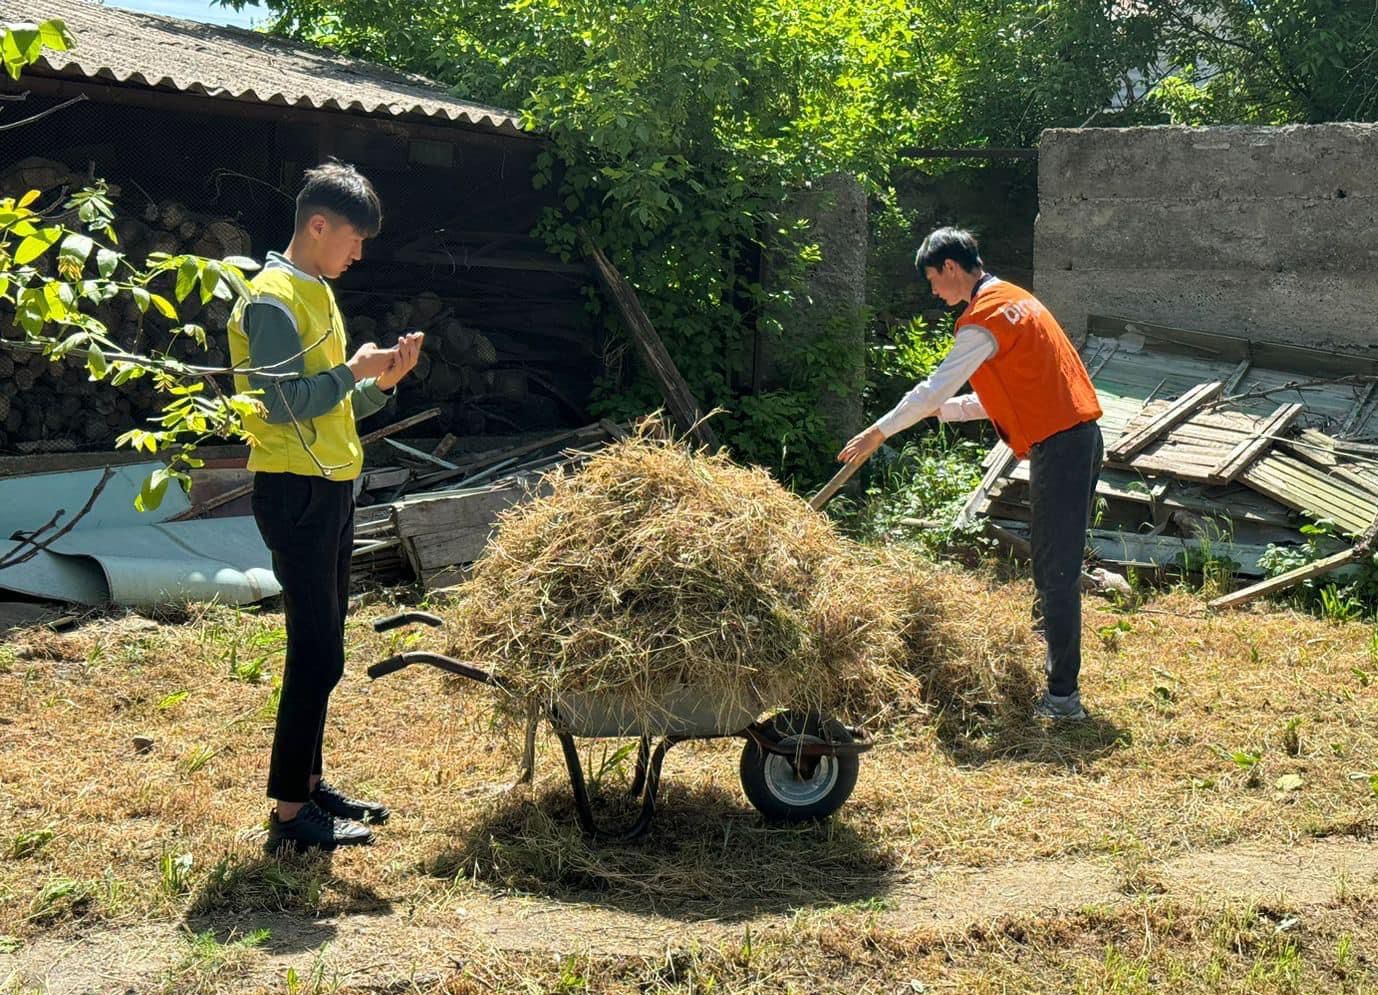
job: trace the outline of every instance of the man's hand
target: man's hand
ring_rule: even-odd
[[[855,460],[864,460],[874,453],[885,440],[884,434],[877,428],[871,427],[851,439],[836,457],[839,462],[849,463]]]
[[[371,342],[362,345],[350,359],[347,364],[356,382],[365,379],[382,375],[395,361],[396,349],[384,349]]]
[[[394,355],[391,365],[374,381],[377,387],[384,390],[389,390],[414,369],[418,361],[424,339],[424,332],[410,332],[400,338],[394,350]]]

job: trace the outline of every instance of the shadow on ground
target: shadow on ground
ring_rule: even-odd
[[[936,741],[955,764],[965,767],[979,767],[998,762],[1032,763],[1067,771],[1082,771],[1102,758],[1132,745],[1132,733],[1109,718],[1093,715],[1086,720],[1053,724],[1031,718],[988,724],[982,728],[961,730],[938,724]]]
[[[274,953],[290,953],[316,949],[335,937],[335,926],[318,920],[327,916],[364,915],[387,915],[392,903],[369,888],[334,875],[329,854],[272,858],[260,854],[250,857],[229,857],[214,869],[190,903],[183,921],[189,930],[198,933],[209,930],[223,941],[266,927],[270,934],[261,948]]]
[[[593,843],[580,832],[567,783],[509,796],[481,821],[456,828],[456,844],[427,861],[427,872],[442,878],[464,877],[491,887],[510,888],[566,902],[583,902],[639,913],[653,913],[692,922],[704,919],[733,920],[812,907],[883,901],[898,877],[897,860],[886,843],[847,821],[845,809],[829,821],[793,826],[770,826],[736,794],[713,786],[681,785],[668,780],[662,786],[656,819],[648,836],[635,843]],[[630,826],[639,811],[624,784],[594,799],[595,814],[604,826]]]

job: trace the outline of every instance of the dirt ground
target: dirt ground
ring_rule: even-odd
[[[920,713],[886,725],[847,806],[826,825],[767,827],[739,793],[736,743],[686,744],[671,752],[657,826],[643,844],[593,847],[575,830],[557,749],[543,737],[535,787],[514,790],[516,744],[477,691],[426,671],[369,684],[361,668],[414,637],[372,634],[366,623],[392,606],[363,605],[351,625],[351,671],[338,692],[326,748],[333,775],[349,788],[388,799],[396,813],[370,849],[281,862],[264,858],[262,779],[280,658],[281,616],[212,608],[181,619],[99,618],[67,633],[13,633],[0,650],[0,993],[105,993],[601,991],[618,992],[1049,991],[1145,991],[1378,991],[1378,850],[1371,842],[1378,808],[1378,669],[1371,630],[1277,611],[1208,618],[1194,598],[1177,595],[1128,612],[1088,603],[1086,689],[1094,720],[1070,730],[1021,721],[954,736]],[[607,746],[587,743],[584,758],[614,816],[627,817],[627,767]],[[993,581],[986,596],[994,625],[1027,613],[1027,587]]]

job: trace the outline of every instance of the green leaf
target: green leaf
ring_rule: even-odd
[[[79,266],[84,264],[95,246],[94,240],[88,236],[73,232],[63,239],[58,258],[70,260]]]
[[[170,693],[164,697],[157,703],[156,708],[161,711],[165,711],[174,707],[189,697],[189,690],[184,689]]]
[[[68,51],[74,46],[74,40],[62,19],[55,18],[44,21],[37,26],[41,42],[44,47],[56,51]]]
[[[144,481],[139,494],[135,500],[135,509],[141,512],[156,510],[160,505],[166,492],[170,478],[167,468],[160,468],[152,472]]]
[[[221,285],[221,276],[219,271],[213,263],[200,271],[200,300],[203,305],[209,302],[216,293],[217,288]]]
[[[19,245],[14,256],[15,262],[21,265],[26,265],[41,257],[55,243],[62,233],[62,228],[55,226],[42,229],[24,239]]]
[[[150,293],[149,299],[156,310],[165,317],[171,320],[177,320],[178,316],[176,309],[173,304],[160,294]]]
[[[97,271],[102,278],[109,278],[114,272],[122,258],[121,254],[113,250],[103,247],[97,250]]]
[[[186,257],[179,266],[176,274],[175,295],[179,302],[185,300],[195,286],[198,278],[199,268],[197,260],[193,257]]]
[[[242,256],[230,256],[224,258],[222,261],[242,271],[252,271],[260,268],[260,264],[255,260],[251,258]]]
[[[141,314],[146,314],[151,302],[151,293],[142,287],[132,287],[130,291],[133,298]]]
[[[101,380],[107,371],[108,365],[102,352],[96,344],[92,343],[88,349],[86,363],[92,380]]]

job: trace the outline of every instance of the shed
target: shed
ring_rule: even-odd
[[[532,232],[554,200],[556,184],[537,190],[531,179],[545,141],[523,129],[516,113],[463,100],[433,82],[331,52],[249,31],[121,10],[82,0],[29,0],[21,8],[0,12],[8,20],[63,19],[77,40],[72,53],[49,53],[16,81],[0,81],[0,94],[28,97],[1,105],[8,120],[53,112],[9,134],[0,151],[0,196],[40,187],[48,205],[94,176],[108,180],[116,193],[123,247],[136,257],[154,250],[261,256],[290,238],[293,200],[303,170],[331,156],[356,164],[374,182],[384,202],[385,229],[335,287],[353,339],[390,342],[403,330],[426,328],[429,345],[421,369],[381,419],[389,420],[437,405],[442,415],[416,430],[423,434],[456,433],[484,449],[496,437],[587,423],[584,407],[601,366],[601,345],[584,308],[585,266],[552,257]],[[89,384],[83,371],[14,355],[15,369],[0,382],[0,451],[26,452],[109,447],[115,437],[154,410],[152,391]],[[156,348],[167,343],[166,329],[129,306],[100,314],[127,343]],[[211,333],[211,359],[223,358],[225,307],[192,303],[184,317],[204,323]],[[20,336],[0,314],[0,337]]]

